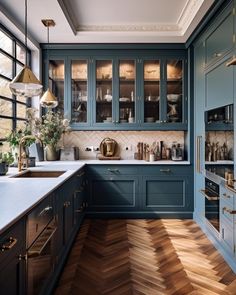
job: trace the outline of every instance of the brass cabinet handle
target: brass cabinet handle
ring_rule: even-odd
[[[115,169],[107,168],[108,171],[114,173],[119,172],[119,169]]]
[[[39,214],[39,216],[41,216],[45,214],[53,209],[51,206],[48,206],[44,208]]]
[[[12,237],[9,237],[9,240],[0,247],[1,251],[4,252],[4,251],[12,249],[16,244],[17,243],[17,239]]]
[[[203,189],[201,189],[200,192],[206,199],[210,201],[214,201],[219,200],[219,197],[211,197],[207,195],[205,190]]]
[[[86,173],[84,171],[82,172],[81,173],[76,176],[79,177],[80,177],[84,175]]]
[[[160,172],[169,173],[171,172],[171,169],[160,169]]]
[[[222,210],[224,214],[224,210],[225,211],[230,214],[232,214],[230,215],[236,214],[236,210],[232,210],[226,207],[222,207],[224,208]]]
[[[201,173],[201,156],[200,158],[201,150],[201,144],[202,136],[197,136],[196,143],[196,171],[197,173]]]

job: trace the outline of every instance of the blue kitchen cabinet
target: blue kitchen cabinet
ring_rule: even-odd
[[[75,185],[75,189],[73,195],[73,213],[74,211],[73,218],[73,226],[75,231],[77,232],[81,223],[83,220],[85,214],[86,204],[86,185],[85,172],[83,169],[78,171],[74,177]]]
[[[142,205],[141,207],[144,212],[153,212],[160,216],[181,216],[178,214],[182,214],[182,217],[187,216],[191,216],[193,208],[193,187],[192,166],[167,165],[165,166],[145,166],[142,170],[141,183],[141,189],[140,193]]]
[[[119,211],[123,212],[128,211],[133,211],[137,210],[138,202],[137,198],[138,188],[138,177],[133,175],[124,175],[120,176],[116,175],[109,176],[105,175],[95,176],[97,175],[90,175],[88,179],[89,192],[88,193],[88,212],[97,212],[95,213],[104,212],[115,212]]]
[[[204,218],[205,214],[205,201],[200,191],[205,188],[204,164],[205,160],[205,106],[205,55],[205,50],[204,43],[201,39],[194,47],[194,107],[195,111],[194,124],[194,137],[195,145],[194,154],[195,158],[194,177],[194,211],[195,217],[200,219]]]
[[[208,71],[205,76],[206,90],[206,98],[205,105],[207,110],[208,110],[223,106],[233,104],[234,98],[234,73],[233,75],[234,70],[233,66],[227,67],[223,61],[221,64],[214,68]]]
[[[81,50],[78,55],[78,50],[64,50],[44,49],[43,53],[44,65],[44,85],[50,88],[59,99],[59,104],[58,108],[71,123],[71,127],[76,130],[187,130],[188,105],[187,86],[187,50],[151,50],[131,50],[128,54],[121,50],[97,50],[95,55],[94,50]]]
[[[221,60],[227,59],[228,55],[232,52],[234,48],[235,20],[234,18],[235,12],[233,11],[234,1],[231,1],[221,12],[214,20],[213,24],[210,25],[208,31],[206,32],[206,36],[204,44],[205,44],[205,61],[206,67],[210,67],[214,64],[216,64]]]
[[[180,177],[178,176],[161,177],[159,176],[147,176],[142,178],[143,198],[142,197],[143,205],[143,210],[154,211],[163,212],[161,213],[191,211],[192,207],[191,182],[191,177],[185,176]]]
[[[0,235],[0,290],[1,294],[17,295],[16,294],[22,295],[26,294],[25,277],[25,262],[26,244],[25,225],[25,221],[26,220],[22,219],[19,221],[6,232]]]

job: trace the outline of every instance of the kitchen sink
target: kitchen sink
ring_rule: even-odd
[[[67,171],[36,171],[28,170],[26,171],[21,173],[14,176],[12,177],[15,178],[56,178],[60,176],[66,172]]]

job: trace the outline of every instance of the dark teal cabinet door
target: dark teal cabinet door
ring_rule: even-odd
[[[14,295],[18,294],[22,295],[26,294],[25,283],[25,261],[23,260],[19,260],[18,255],[14,255],[13,257],[5,262],[5,264],[1,265],[0,270],[0,286],[1,294]]]
[[[161,177],[150,176],[146,177],[143,177],[142,183],[143,193],[142,195],[143,207],[144,210],[157,211],[164,211],[173,212],[186,211],[191,209],[192,203],[190,183],[190,177],[186,176],[180,177],[175,176],[169,177]]]
[[[26,294],[25,278],[26,270],[26,262],[24,258],[26,251],[26,244],[25,223],[25,219],[21,219],[5,233],[0,236],[0,293],[3,294],[15,295],[17,294],[22,295]],[[3,245],[11,247],[9,249],[5,249]]]
[[[221,59],[233,49],[234,44],[233,40],[234,30],[234,21],[233,4],[233,0],[232,3],[229,5],[218,19],[218,21],[213,24],[212,32],[209,34],[205,41],[206,53],[206,55],[205,60],[207,65],[214,63]]]
[[[89,211],[105,211],[109,212],[122,210],[123,211],[133,211],[137,209],[138,203],[137,205],[138,183],[138,177],[130,175],[128,176],[107,176],[105,175],[99,176],[89,175],[89,200],[88,198],[89,206]]]
[[[233,74],[234,68],[233,66],[227,67],[226,68],[225,61],[218,66],[206,74],[206,109],[212,109],[233,103],[234,99],[234,76]]]
[[[205,120],[204,116],[205,106],[205,73],[204,75],[205,67],[205,51],[204,42],[202,41],[195,46],[194,51],[194,104],[195,114],[196,114],[194,127],[195,131],[195,139],[194,137],[195,144],[194,146],[196,147],[194,151],[196,161],[194,169],[194,196],[195,200],[194,205],[194,210],[197,217],[200,218],[205,215],[205,200],[200,192],[205,186],[205,177],[203,173],[204,169],[205,151]]]

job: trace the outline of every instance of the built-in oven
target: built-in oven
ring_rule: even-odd
[[[50,196],[28,215],[27,224],[27,258],[26,262],[27,276],[27,294],[34,295],[40,294],[44,285],[46,284],[51,275],[54,270],[55,262],[55,246],[56,240],[57,224],[56,220],[54,216],[54,212],[52,204],[52,200],[51,196]]]
[[[219,207],[219,185],[213,181],[207,178],[205,178],[205,190],[202,190],[201,192],[205,198],[205,217],[216,230],[219,231],[219,221],[220,216]]]

